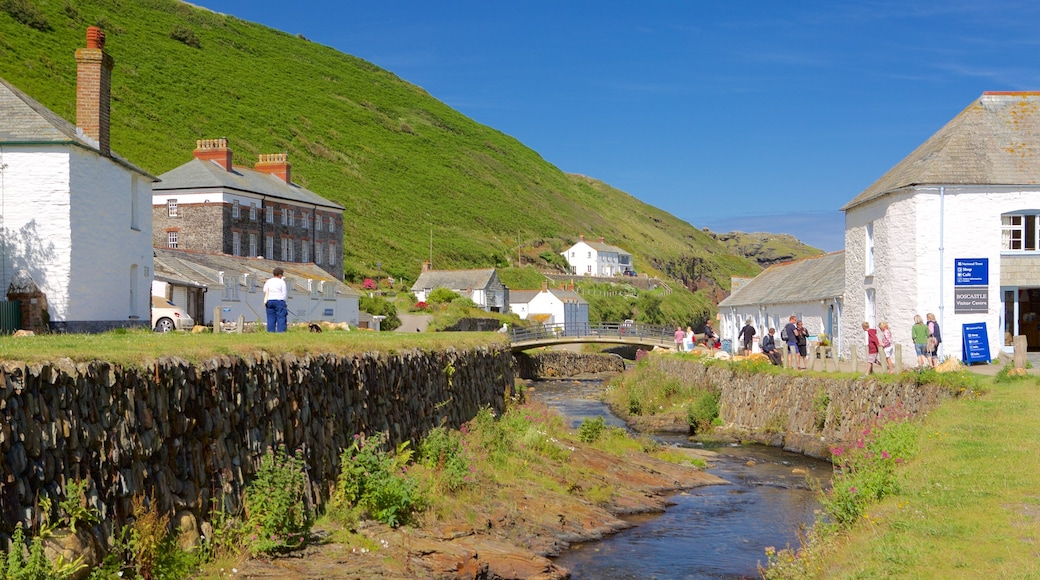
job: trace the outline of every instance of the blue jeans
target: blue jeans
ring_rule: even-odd
[[[267,321],[267,332],[285,332],[287,324],[287,303],[283,300],[270,300],[266,303]]]

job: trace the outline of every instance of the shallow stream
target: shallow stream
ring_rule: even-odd
[[[819,504],[806,483],[806,474],[817,480],[827,480],[832,470],[829,463],[761,445],[706,445],[691,443],[686,437],[668,434],[655,436],[666,444],[704,448],[718,453],[709,472],[731,483],[697,488],[671,496],[675,504],[662,514],[634,516],[625,518],[636,526],[604,540],[575,546],[557,558],[555,562],[571,570],[574,579],[601,579],[758,578],[758,564],[765,564],[766,547],[797,546],[799,528],[812,522]],[[549,405],[569,418],[575,428],[586,418],[603,416],[610,425],[625,426],[597,397],[603,388],[602,380],[557,380],[529,382],[528,396]]]

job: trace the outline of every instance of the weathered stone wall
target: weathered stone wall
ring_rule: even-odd
[[[126,521],[133,495],[152,495],[162,510],[191,511],[199,521],[207,520],[214,499],[226,510],[240,506],[242,492],[263,453],[272,445],[302,452],[308,464],[314,503],[321,505],[338,473],[339,456],[357,433],[388,432],[392,443],[418,439],[436,425],[460,426],[486,405],[501,413],[513,385],[512,357],[508,350],[478,349],[469,351],[377,353],[349,356],[330,354],[233,357],[223,356],[198,364],[167,357],[142,368],[126,368],[99,362],[77,365],[68,360],[45,364],[4,363],[0,368],[0,532],[10,532],[16,522],[31,520],[33,506],[42,495],[57,497],[67,479],[89,481],[89,502],[103,514],[105,536]]]
[[[525,379],[568,377],[584,374],[608,372],[623,372],[625,368],[624,359],[616,355],[584,353],[576,353],[565,351],[543,351],[536,354],[518,353],[514,355],[516,373],[518,377]]]
[[[809,375],[799,376],[736,372],[723,365],[704,366],[696,362],[669,357],[651,357],[650,363],[661,371],[686,383],[709,385],[720,389],[720,417],[727,431],[745,434],[752,438],[783,447],[789,450],[819,457],[829,457],[828,446],[855,441],[866,423],[880,416],[885,409],[899,408],[904,413],[914,415],[926,413],[952,396],[947,390],[935,385],[918,385],[912,382],[890,383],[867,379],[837,379]],[[816,398],[825,393],[829,401],[826,407],[823,428],[817,429]]]

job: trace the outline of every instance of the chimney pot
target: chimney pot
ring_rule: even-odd
[[[220,165],[227,171],[232,171],[232,162],[233,152],[229,149],[227,138],[218,138],[214,139],[201,139],[196,141],[196,148],[193,152],[193,158],[206,161],[213,161]]]
[[[111,56],[104,52],[104,33],[99,27],[88,27],[86,34],[87,47],[75,50],[75,57],[77,64],[76,109],[76,124],[83,134],[97,142],[99,154],[110,157],[110,111],[111,77],[114,62]]]
[[[256,171],[276,176],[281,179],[286,183],[291,183],[291,166],[288,160],[287,153],[277,153],[273,154],[260,154],[257,162],[254,167]]]
[[[605,242],[605,238],[602,236],[600,236],[598,241],[600,242],[598,243],[603,243]]]
[[[104,49],[105,39],[105,34],[98,26],[89,26],[86,30],[86,40],[87,44],[86,48],[91,49]]]

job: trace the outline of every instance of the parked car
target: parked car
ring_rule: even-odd
[[[153,329],[157,332],[168,332],[172,330],[189,330],[193,328],[195,324],[193,319],[180,307],[161,296],[156,296],[152,295],[152,310],[151,321]]]

